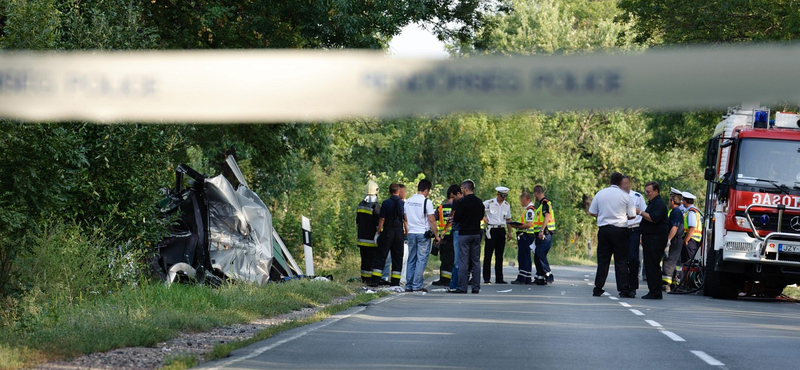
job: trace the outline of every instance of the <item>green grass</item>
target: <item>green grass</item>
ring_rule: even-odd
[[[226,325],[251,321],[257,318],[270,317],[309,307],[316,307],[330,302],[333,298],[352,294],[358,289],[357,285],[334,282],[295,281],[283,284],[272,284],[261,287],[246,285],[230,285],[215,289],[206,286],[186,285],[174,285],[169,288],[159,283],[150,283],[135,287],[128,287],[107,295],[85,300],[78,304],[43,304],[36,309],[25,309],[15,321],[0,328],[0,369],[13,369],[33,366],[44,361],[62,359],[129,346],[151,346],[174,337],[181,332],[199,332]]]
[[[188,354],[179,355],[167,358],[164,365],[159,370],[182,370],[191,368],[199,364],[199,360],[196,355]]]
[[[800,299],[800,288],[791,286],[789,286],[784,289],[783,294],[790,297],[797,299]]]
[[[213,349],[211,353],[206,356],[207,360],[219,359],[229,356],[230,352],[235,350],[272,337],[282,332],[299,327],[318,322],[338,312],[389,294],[385,292],[379,292],[376,294],[359,294],[353,299],[343,303],[328,306],[319,311],[315,314],[307,318],[299,320],[293,320],[270,327],[258,333],[249,339],[230,342],[216,345]]]

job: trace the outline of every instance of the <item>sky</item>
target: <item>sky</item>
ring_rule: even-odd
[[[437,39],[433,34],[423,29],[418,24],[412,24],[403,28],[400,34],[392,39],[389,44],[389,49],[392,55],[399,58],[426,58],[443,59],[448,57],[448,53],[445,51],[444,44]]]

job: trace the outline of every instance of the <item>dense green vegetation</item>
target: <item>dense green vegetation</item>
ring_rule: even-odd
[[[704,141],[723,112],[656,113],[633,110],[556,112],[525,112],[497,117],[478,113],[379,121],[361,120],[310,125],[290,123],[275,125],[156,125],[152,124],[98,125],[79,122],[36,124],[0,120],[0,294],[4,303],[4,329],[20,335],[23,324],[50,319],[40,306],[65,307],[98,304],[135,288],[150,289],[139,263],[163,234],[167,225],[153,218],[153,205],[160,196],[159,188],[172,184],[172,171],[181,162],[212,175],[221,173],[225,155],[235,155],[250,183],[272,209],[275,225],[293,251],[299,254],[299,215],[312,218],[319,266],[328,270],[348,259],[355,250],[354,210],[367,179],[374,175],[384,190],[392,180],[413,186],[423,175],[437,184],[435,199],[443,199],[442,188],[467,178],[476,180],[480,197],[489,198],[495,185],[512,187],[512,202],[519,192],[543,183],[556,209],[559,225],[554,252],[566,259],[582,256],[596,229],[583,210],[612,170],[630,174],[640,184],[652,180],[703,195],[701,163]],[[439,0],[292,2],[215,0],[199,1],[156,0],[144,2],[119,0],[11,0],[0,2],[0,50],[17,50],[251,48],[381,48],[407,24],[419,21],[448,43],[454,57],[488,54],[516,55],[590,52],[638,52],[649,47],[691,43],[714,43],[796,39],[800,33],[800,14],[794,1],[723,1],[557,0],[527,1]]]

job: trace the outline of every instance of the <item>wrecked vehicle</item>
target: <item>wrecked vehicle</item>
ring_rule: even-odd
[[[162,217],[177,219],[170,228],[170,234],[157,245],[156,255],[151,264],[156,271],[169,284],[177,280],[190,280],[216,285],[226,281],[248,282],[258,284],[294,277],[300,274],[300,269],[273,226],[271,213],[259,196],[248,187],[243,175],[233,157],[228,156],[226,162],[240,184],[235,189],[223,175],[208,178],[182,163],[177,168],[174,188],[168,190],[168,196],[158,204]]]

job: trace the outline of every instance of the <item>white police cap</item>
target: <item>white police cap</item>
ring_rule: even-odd
[[[683,198],[687,199],[691,199],[696,200],[696,196],[688,192],[683,192],[682,195]]]
[[[683,192],[673,187],[671,187],[670,190],[670,194],[674,194],[681,195],[683,194]]]
[[[496,186],[496,191],[499,193],[503,194],[507,194],[508,193],[510,189],[506,187],[502,186],[498,186],[497,188]]]

